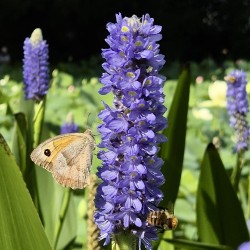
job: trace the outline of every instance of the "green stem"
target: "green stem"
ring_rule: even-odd
[[[112,246],[112,250],[137,250],[137,244],[138,238],[130,233],[128,232],[122,232],[124,233],[120,233],[113,236]]]
[[[33,145],[34,149],[40,142],[41,137],[42,133],[42,129],[44,118],[46,102],[46,95],[43,100],[41,100],[38,104],[36,103],[34,107],[34,116],[33,120],[34,126],[34,139]]]
[[[71,191],[70,189],[65,189],[65,191],[62,204],[61,209],[59,216],[59,217],[55,230],[55,235],[54,248],[55,250],[58,244],[59,237],[61,233],[62,228],[68,209],[70,203]]]
[[[233,170],[231,177],[231,181],[234,188],[236,192],[238,192],[239,184],[241,173],[241,171],[244,165],[244,151],[239,151],[237,155],[237,159],[236,164]]]
[[[248,195],[248,203],[246,216],[248,220],[250,217],[250,195]],[[250,194],[250,175],[249,173],[248,180],[248,194]]]
[[[242,206],[244,214],[246,221],[248,218],[247,216],[248,212],[248,202],[247,198],[246,191],[242,182],[240,182],[239,185],[239,196]]]

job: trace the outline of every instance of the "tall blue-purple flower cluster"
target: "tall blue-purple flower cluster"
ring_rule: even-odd
[[[151,241],[157,239],[157,232],[155,228],[148,225],[146,218],[149,211],[162,200],[163,195],[159,188],[165,181],[160,169],[163,164],[163,160],[157,157],[158,144],[167,140],[158,132],[167,127],[167,121],[163,114],[165,113],[163,87],[165,78],[157,73],[165,63],[163,55],[159,54],[159,46],[158,42],[162,37],[160,33],[162,27],[153,24],[154,20],[147,14],[139,18],[135,16],[122,18],[121,14],[116,14],[117,23],[108,23],[107,28],[110,34],[106,40],[110,48],[102,50],[102,55],[106,61],[103,65],[105,71],[100,80],[103,85],[99,92],[105,94],[112,92],[114,96],[113,108],[104,103],[105,108],[98,116],[103,122],[98,129],[102,137],[99,147],[106,149],[99,152],[98,157],[104,162],[98,171],[98,176],[104,181],[98,187],[95,201],[96,209],[95,220],[100,230],[100,239],[105,239],[105,244],[109,243],[111,235],[122,231],[130,232],[139,238],[139,244],[143,243],[147,249],[151,249]]]
[[[33,99],[39,101],[46,95],[49,88],[49,76],[48,57],[49,59],[48,52],[48,45],[44,39],[43,41],[42,33],[40,29],[35,29],[32,34],[30,38],[26,38],[24,42],[24,48],[23,71],[23,75],[25,95],[26,99]]]
[[[246,77],[246,73],[241,70],[233,70],[229,75],[225,77],[227,84],[227,109],[230,116],[230,126],[235,129],[236,140],[236,144],[235,151],[238,152],[242,150],[248,150],[248,139],[250,135],[250,129],[247,121],[246,116],[249,110],[248,106],[248,102],[246,90],[246,86],[247,82]]]

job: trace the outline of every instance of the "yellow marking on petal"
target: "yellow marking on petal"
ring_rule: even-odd
[[[127,137],[128,141],[132,142],[134,139],[133,137],[129,136]]]
[[[134,45],[137,46],[142,46],[142,42],[140,41],[136,41]]]
[[[135,172],[131,172],[130,175],[132,178],[136,177],[137,175],[137,173]]]
[[[141,126],[145,125],[145,121],[140,121],[139,124],[139,126]]]
[[[125,109],[124,114],[126,115],[130,113],[130,109]]]
[[[125,57],[125,53],[121,51],[120,50],[119,54],[121,57]]]
[[[154,159],[150,159],[149,162],[150,166],[151,165],[155,163],[155,160]]]
[[[139,104],[138,106],[141,108],[145,107],[145,104]]]
[[[135,78],[135,74],[132,72],[127,72],[126,75],[128,78]]]
[[[126,26],[122,26],[121,31],[125,33],[129,32],[129,28]]]
[[[152,72],[153,68],[154,67],[150,66],[146,69],[147,74],[148,73]],[[150,82],[150,84],[151,84],[151,83]]]
[[[125,36],[121,36],[121,41],[126,42],[128,41],[128,38]]]
[[[149,79],[147,79],[145,83],[145,85],[149,85],[147,86],[151,85],[152,81]]]
[[[148,50],[152,50],[153,48],[152,44],[151,46],[150,44],[147,48]]]
[[[129,95],[132,96],[136,96],[136,92],[134,91],[129,91]]]

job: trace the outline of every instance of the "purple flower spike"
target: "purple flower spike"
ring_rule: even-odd
[[[166,141],[166,137],[158,133],[167,127],[167,119],[163,116],[167,108],[163,107],[164,100],[163,87],[165,78],[157,73],[165,63],[163,55],[159,54],[159,46],[158,42],[161,38],[161,26],[153,25],[154,19],[147,14],[139,18],[135,16],[122,18],[121,13],[116,16],[117,23],[108,23],[107,28],[110,33],[106,40],[110,48],[102,50],[102,56],[106,61],[103,65],[105,72],[99,80],[103,85],[99,92],[105,94],[112,92],[114,96],[113,108],[104,103],[105,108],[98,116],[103,122],[98,129],[102,138],[99,148],[105,148],[99,152],[97,157],[103,161],[103,166],[99,167],[97,175],[103,181],[98,187],[95,202],[96,207],[95,220],[100,230],[100,239],[106,239],[104,244],[108,244],[112,235],[124,231],[130,232],[138,237],[139,244],[143,243],[147,249],[152,249],[152,240],[157,239],[157,232],[156,228],[148,225],[146,218],[153,204],[157,206],[164,196],[158,187],[166,181],[160,170],[164,162],[157,155],[159,143]]]
[[[78,125],[74,123],[74,119],[72,114],[70,112],[67,117],[67,119],[66,123],[64,123],[61,127],[61,134],[72,133],[77,133],[78,131]]]
[[[48,46],[45,40],[43,40],[42,33],[40,29],[35,29],[32,34],[30,38],[26,38],[24,42],[24,48],[23,71],[23,75],[25,95],[26,99],[31,99],[39,101],[46,95],[49,88],[49,78],[48,57],[49,59],[48,52]]]
[[[227,84],[227,109],[230,116],[230,126],[235,129],[236,139],[236,143],[235,152],[243,151],[248,149],[248,139],[250,135],[250,129],[247,122],[246,117],[249,109],[248,106],[248,102],[246,90],[246,86],[247,82],[246,77],[246,72],[239,70],[233,70],[229,75],[225,77]]]

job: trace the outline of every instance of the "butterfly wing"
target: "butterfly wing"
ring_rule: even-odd
[[[92,163],[93,151],[95,147],[95,142],[90,130],[88,130],[83,133],[75,133],[60,135],[50,139],[44,142],[37,147],[31,154],[31,158],[34,163],[41,166],[51,172],[56,181],[60,184],[66,187],[70,187],[74,189],[78,188],[80,189],[85,187],[88,183],[90,170]]]
[[[78,141],[72,142],[70,147],[64,148],[58,155],[55,162],[55,167],[53,172],[53,176],[61,185],[75,189],[77,188],[80,189],[84,188],[89,182],[89,176],[92,163],[93,150],[94,150],[93,144],[84,136],[79,144]]]

